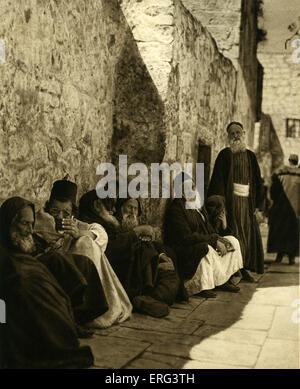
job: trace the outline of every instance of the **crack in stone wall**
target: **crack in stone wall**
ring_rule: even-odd
[[[63,1],[22,0],[14,3],[4,2],[4,21],[0,27],[0,38],[5,40],[7,48],[7,62],[1,65],[3,73],[0,83],[3,94],[0,99],[0,168],[1,200],[13,195],[20,195],[41,204],[47,199],[53,181],[67,175],[79,185],[79,195],[94,187],[99,178],[96,174],[96,166],[101,162],[118,162],[118,154],[128,154],[128,163],[143,162],[149,166],[152,162],[196,162],[198,141],[211,146],[213,163],[218,152],[226,143],[225,127],[230,120],[242,120],[250,130],[254,121],[249,93],[242,72],[237,72],[231,61],[221,54],[209,32],[184,6],[180,0],[135,0]],[[145,200],[143,204],[144,220],[160,226],[165,202],[158,200]]]

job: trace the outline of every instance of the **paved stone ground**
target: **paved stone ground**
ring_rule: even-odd
[[[217,299],[205,299],[193,296],[188,303],[173,304],[168,317],[159,319],[135,313],[131,319],[122,324],[103,330],[98,330],[92,338],[82,340],[82,344],[91,345],[95,358],[95,365],[91,368],[138,369],[265,369],[299,369],[299,337],[299,326],[296,322],[300,317],[300,306],[299,283],[299,257],[293,266],[289,266],[286,258],[282,264],[274,264],[274,255],[265,255],[265,274],[261,276],[254,275],[258,283],[252,284],[240,282],[241,291],[237,294],[218,291]],[[261,229],[265,245],[267,230],[264,224]]]

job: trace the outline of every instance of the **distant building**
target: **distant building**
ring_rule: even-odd
[[[261,127],[261,137],[260,148],[258,152],[261,158],[266,158],[267,155],[271,156],[271,171],[283,164],[288,164],[288,159],[290,154],[300,154],[300,63],[294,63],[291,52],[282,54],[280,53],[260,53],[259,58],[264,68],[264,72],[262,110],[266,116],[262,116]]]

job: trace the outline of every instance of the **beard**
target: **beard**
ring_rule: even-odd
[[[32,234],[29,234],[26,236],[21,235],[18,231],[11,231],[10,238],[12,243],[15,248],[17,248],[24,253],[29,254],[33,253],[35,250],[35,243]]]
[[[195,195],[190,198],[188,197],[184,198],[186,199],[186,203],[189,203],[187,204],[186,205],[186,209],[199,209],[203,206],[199,192],[196,189],[195,194]]]
[[[239,138],[238,140],[234,140],[234,139],[229,140],[229,144],[230,148],[233,153],[242,152],[246,151],[246,146],[245,139],[243,138]]]
[[[139,224],[137,216],[128,214],[124,214],[122,218],[121,225],[123,230],[131,230],[139,225]]]

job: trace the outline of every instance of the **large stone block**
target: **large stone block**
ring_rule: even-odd
[[[180,345],[175,343],[169,344],[167,348],[163,343],[150,346],[147,351],[160,354],[166,354],[189,359],[196,360],[202,362],[204,361],[216,363],[224,363],[225,360],[227,364],[240,366],[251,367],[255,365],[260,351],[260,347],[255,345],[249,345],[246,347],[241,347],[239,344],[221,340],[213,339],[205,339],[193,347]]]
[[[256,369],[300,369],[299,346],[299,342],[291,340],[266,339],[267,340],[260,354],[257,362],[255,366]]]
[[[132,340],[117,338],[111,336],[109,337],[96,335],[92,338],[88,339],[82,339],[80,343],[83,345],[88,345],[91,347],[94,357],[94,365],[99,368],[110,369],[120,369],[130,362],[146,349],[150,345],[144,342],[137,342],[136,340]]]

